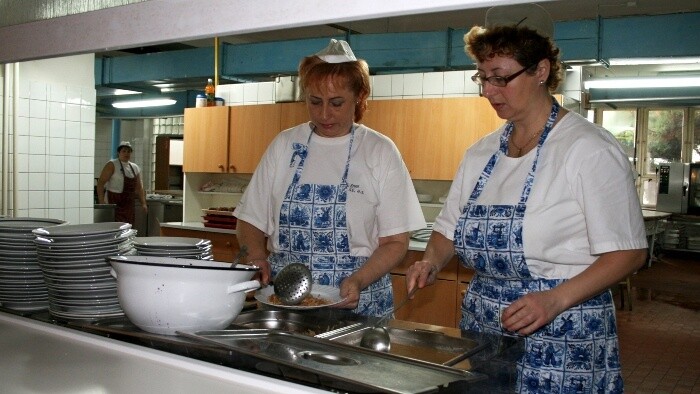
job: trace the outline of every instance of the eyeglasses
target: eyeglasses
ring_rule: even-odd
[[[478,85],[482,87],[486,81],[487,82],[494,86],[499,87],[504,87],[511,81],[532,67],[533,65],[526,67],[517,72],[506,77],[498,76],[484,77],[477,73],[470,78]]]

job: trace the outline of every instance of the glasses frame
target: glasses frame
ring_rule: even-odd
[[[526,67],[515,73],[505,77],[501,76],[497,76],[483,77],[478,74],[480,73],[475,74],[471,77],[472,81],[479,85],[480,89],[482,88],[485,82],[487,82],[493,86],[498,87],[505,87],[510,82],[522,74],[526,71],[535,66],[537,63]],[[496,83],[493,81],[500,81]]]

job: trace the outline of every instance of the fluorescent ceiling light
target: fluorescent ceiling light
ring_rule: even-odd
[[[636,88],[654,88],[677,87],[700,87],[700,77],[669,77],[667,78],[625,78],[613,79],[609,78],[603,79],[584,81],[584,89],[599,88],[613,89]]]
[[[172,105],[176,103],[176,100],[172,99],[146,99],[142,100],[137,100],[129,101],[115,102],[111,105],[116,108],[136,108],[151,107]]]
[[[115,89],[113,93],[115,95],[126,95],[141,94],[141,92],[137,91],[128,90],[122,89]]]
[[[666,57],[662,58],[629,58],[609,59],[609,65],[644,65],[667,64],[673,65],[674,64],[700,64],[700,57]]]

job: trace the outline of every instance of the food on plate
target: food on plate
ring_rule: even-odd
[[[321,306],[330,304],[329,300],[322,297],[312,295],[308,295],[308,296],[304,298],[298,306]],[[271,304],[278,305],[283,305],[279,297],[275,294],[271,294],[268,299]]]

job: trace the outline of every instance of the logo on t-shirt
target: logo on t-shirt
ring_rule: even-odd
[[[361,185],[353,184],[349,184],[348,187],[348,192],[353,193],[360,194],[364,195],[364,190],[359,186]]]

